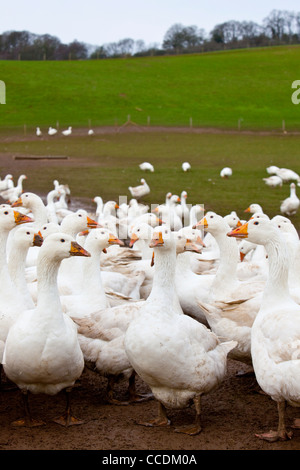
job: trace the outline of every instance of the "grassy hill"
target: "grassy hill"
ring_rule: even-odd
[[[288,130],[300,128],[300,106],[291,104],[292,81],[300,78],[300,46],[278,47],[177,56],[81,61],[42,61],[38,62],[20,61],[0,61],[0,79],[6,83],[6,105],[0,105],[0,127],[5,128],[16,127],[55,126],[58,121],[61,126],[94,126],[124,124],[129,114],[132,121],[142,125],[150,125],[189,126],[191,117],[193,126],[210,126],[237,129],[239,118],[243,129],[281,129],[283,119]]]

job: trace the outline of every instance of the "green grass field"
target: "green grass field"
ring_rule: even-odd
[[[0,61],[0,79],[6,82],[6,104],[0,106],[0,164],[1,178],[7,173],[7,168],[1,164],[1,155],[65,155],[72,159],[67,165],[52,164],[30,165],[25,163],[15,166],[14,179],[22,172],[28,173],[25,189],[45,194],[51,189],[55,178],[69,184],[73,196],[83,198],[88,202],[96,195],[117,200],[120,195],[130,197],[128,186],[138,184],[141,177],[145,176],[151,188],[151,194],[145,200],[149,205],[164,202],[167,191],[179,194],[183,190],[188,191],[188,203],[200,203],[222,215],[236,209],[240,217],[245,217],[244,210],[252,202],[260,203],[270,216],[279,213],[280,201],[289,196],[289,187],[270,189],[262,180],[270,164],[291,168],[300,173],[300,135],[288,132],[300,129],[300,105],[291,104],[292,82],[300,77],[300,46],[285,47],[279,47],[166,57],[156,57],[87,61],[48,62]],[[136,132],[99,134],[92,137],[76,135],[77,128],[104,126],[121,126],[128,118],[142,126],[167,126],[169,132],[144,132],[141,126]],[[49,125],[60,128],[72,125],[76,132],[68,139],[58,135],[52,138],[45,137],[41,140],[35,137],[35,127],[40,125],[45,135]],[[265,136],[260,133],[190,133],[190,117],[194,127],[212,127],[228,131],[236,130],[240,118],[241,130],[268,131]],[[155,167],[155,173],[146,175],[137,166],[143,161],[150,161]],[[218,174],[224,166],[232,166],[234,174],[230,180],[222,180]],[[180,163],[187,160],[193,165],[191,172],[183,174]],[[172,126],[187,127],[187,133],[178,133],[172,131]],[[300,231],[300,212],[291,219]],[[282,134],[282,120],[284,120],[288,134]]]
[[[300,46],[259,48],[190,55],[85,61],[0,61],[0,79],[6,83],[6,105],[0,105],[0,128],[6,129],[26,126],[30,129],[39,126],[46,128],[59,122],[60,126],[97,126],[123,124],[129,115],[133,122],[143,125],[155,125],[178,126],[208,126],[237,129],[239,119],[243,129],[281,129],[283,119],[288,130],[300,129],[300,106],[293,105],[291,99],[292,92],[291,85],[293,81],[300,78]]]
[[[94,207],[90,200],[99,194],[105,201],[111,199],[118,201],[120,196],[131,197],[127,187],[139,184],[140,178],[145,177],[151,189],[151,193],[143,200],[150,205],[164,202],[166,193],[170,191],[180,195],[181,191],[186,190],[188,194],[188,203],[193,204],[197,203],[204,204],[206,210],[213,210],[223,216],[235,209],[241,218],[249,218],[243,211],[253,202],[261,204],[268,215],[273,216],[279,213],[280,201],[289,196],[289,185],[285,184],[282,188],[271,188],[265,185],[262,178],[267,176],[266,167],[272,164],[277,166],[291,168],[300,173],[300,135],[265,135],[176,133],[171,131],[164,133],[116,133],[82,137],[72,136],[68,138],[59,137],[18,141],[10,141],[2,144],[2,154],[17,155],[59,156],[64,155],[70,157],[69,163],[60,165],[58,160],[50,165],[46,159],[37,166],[31,166],[27,173],[28,179],[24,184],[24,189],[44,194],[53,188],[53,181],[56,177],[60,182],[69,184],[73,198],[83,198],[89,207]],[[143,161],[150,161],[155,167],[155,173],[146,173],[140,170],[138,166]],[[233,176],[226,181],[219,177],[220,171],[225,166],[233,167]],[[182,161],[190,161],[192,168],[190,172],[184,173],[181,168]],[[300,231],[300,212],[290,219]],[[21,165],[14,174],[15,180],[25,169]],[[2,177],[7,173],[7,167],[0,166],[0,172]],[[26,166],[26,161],[22,161],[22,165]]]

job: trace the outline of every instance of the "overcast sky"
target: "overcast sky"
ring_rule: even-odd
[[[8,1],[0,0],[0,33],[11,30],[25,30],[38,34],[49,34],[57,37],[64,43],[71,43],[74,39],[93,45],[100,45],[126,38],[131,38],[135,40],[144,40],[147,45],[154,44],[161,45],[164,36],[169,27],[176,23],[180,23],[185,26],[195,25],[209,33],[215,25],[229,20],[252,21],[262,24],[263,19],[274,9],[300,12],[300,0],[252,0],[248,1],[234,0],[113,0],[53,0],[49,1],[37,0],[14,0]]]

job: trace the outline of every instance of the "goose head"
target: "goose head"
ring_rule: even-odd
[[[5,230],[9,230],[13,229],[16,225],[20,225],[26,223],[33,222],[33,219],[19,212],[18,212],[11,208],[2,207],[0,210],[0,227]]]
[[[265,245],[267,240],[274,238],[274,234],[280,234],[279,230],[269,219],[263,218],[253,218],[246,223],[239,227],[238,227],[227,233],[227,236],[242,239],[246,238],[251,242],[261,245]]]
[[[123,247],[124,243],[108,230],[104,228],[97,228],[99,229],[94,229],[90,231],[87,235],[86,242],[86,246],[89,252],[99,252],[103,251],[105,252],[108,247],[112,245],[119,245]],[[82,234],[86,234],[83,231]]]
[[[56,223],[52,222],[48,222],[40,227],[39,233],[42,237],[44,239],[48,236],[54,233],[60,232],[60,225]]]
[[[73,256],[77,256],[90,257],[90,253],[77,243],[71,235],[62,232],[60,233],[54,233],[48,236],[44,241],[40,249],[39,255],[40,259],[45,256],[52,259],[57,261],[61,261],[66,258]]]
[[[39,203],[41,200],[41,198],[37,195],[35,193],[29,192],[24,192],[12,205],[12,207],[18,207],[22,206],[26,208],[30,208],[31,209],[34,204],[38,201]]]
[[[206,214],[193,228],[203,229],[208,232],[215,236],[220,233],[224,232],[224,230],[229,228],[229,226],[225,219],[221,216],[212,211],[210,211],[206,213]]]
[[[259,204],[253,203],[249,205],[247,209],[244,210],[244,212],[252,213],[253,214],[258,212],[263,213],[263,209],[262,208]]]
[[[76,212],[72,214],[67,215],[61,223],[61,230],[70,233],[77,233],[82,231],[88,228],[99,228],[100,226],[97,222],[88,216],[86,210],[81,209]]]
[[[163,251],[173,250],[176,246],[176,241],[174,233],[173,233],[169,227],[165,226],[159,226],[154,228],[151,240],[149,246],[151,248],[157,249],[157,248]]]
[[[238,226],[242,225],[239,218],[236,213],[234,211],[229,214],[225,216],[224,217],[228,224],[231,228],[235,228]]]
[[[139,240],[141,240],[150,241],[152,237],[153,229],[149,224],[145,223],[140,223],[133,227],[131,234],[131,236],[129,246],[131,247]]]
[[[43,240],[41,234],[35,232],[37,231],[32,228],[33,227],[27,226],[20,226],[14,234],[14,242],[19,246],[21,246],[28,249],[33,246],[42,246]]]

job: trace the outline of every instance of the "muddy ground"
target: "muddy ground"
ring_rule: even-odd
[[[111,405],[106,402],[106,379],[89,370],[85,370],[72,392],[72,406],[74,415],[83,421],[83,424],[64,428],[51,420],[61,415],[65,407],[65,398],[63,392],[53,397],[42,395],[30,395],[30,404],[33,418],[44,420],[44,425],[32,428],[16,427],[11,423],[22,416],[23,412],[20,392],[16,389],[10,389],[4,377],[2,389],[0,393],[0,450],[125,450],[163,450],[196,451],[207,450],[300,450],[300,430],[295,430],[293,438],[286,442],[268,443],[257,438],[254,434],[274,429],[277,425],[277,413],[276,404],[268,397],[258,392],[253,376],[237,376],[240,371],[246,372],[250,369],[235,361],[229,360],[227,377],[219,388],[202,399],[202,431],[199,435],[191,436],[175,432],[175,427],[192,422],[195,416],[193,407],[169,412],[171,425],[165,428],[147,427],[140,425],[139,421],[150,419],[156,417],[157,403],[152,399],[148,401],[129,405]],[[122,382],[116,386],[116,398],[125,400],[127,396],[127,382]],[[287,407],[287,420],[290,426],[293,422],[293,418],[300,415],[295,408]],[[138,377],[137,382],[137,391],[145,393],[150,391]]]

